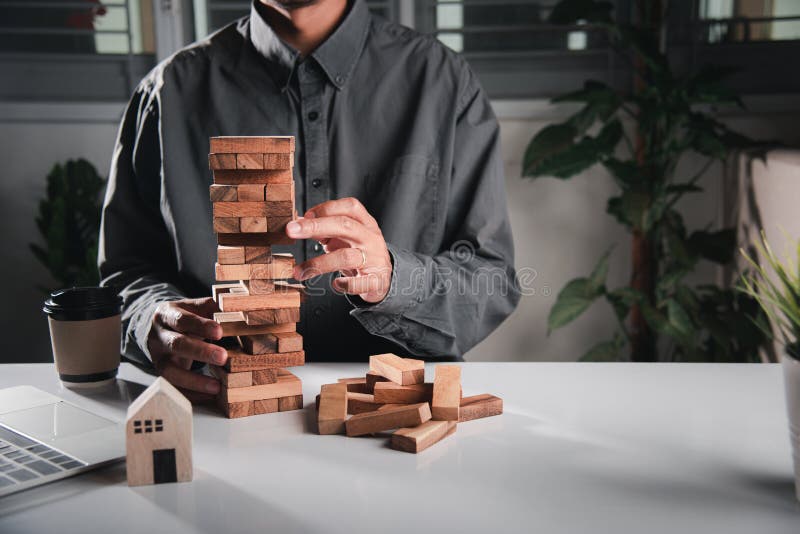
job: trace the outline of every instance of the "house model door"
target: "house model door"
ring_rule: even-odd
[[[158,449],[152,451],[153,457],[153,480],[155,484],[177,482],[177,473],[175,448],[169,449]]]

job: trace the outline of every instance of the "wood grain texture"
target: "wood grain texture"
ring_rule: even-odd
[[[338,434],[344,433],[345,429],[345,420],[347,416],[347,395],[346,384],[338,383],[334,384],[326,384],[322,386],[320,394],[319,409],[317,416],[318,426],[319,433],[323,435]]]
[[[337,379],[338,382],[347,383],[347,389],[349,393],[358,393],[373,394],[368,389],[365,377],[355,377],[353,378],[343,378]]]
[[[286,215],[284,216],[273,216],[267,217],[267,225],[270,232],[285,233],[287,224],[297,218],[293,215]]]
[[[280,412],[290,411],[303,409],[303,395],[296,395],[292,396],[282,397],[278,399],[279,407]]]
[[[260,202],[265,201],[265,190],[266,186],[263,184],[241,184],[236,186],[237,192],[237,200],[240,202]]]
[[[300,321],[300,308],[273,309],[261,310],[247,312],[243,312],[245,317],[246,324],[251,325],[270,325],[288,323],[296,323]]]
[[[357,436],[399,428],[417,426],[431,419],[430,407],[427,403],[410,404],[388,409],[384,408],[371,412],[355,415],[346,421],[346,432],[348,436]]]
[[[417,384],[402,386],[393,382],[380,382],[375,384],[373,391],[374,397],[377,402],[387,404],[391,403],[398,404],[412,404],[431,401],[433,392],[433,384],[429,383]]]
[[[217,248],[217,262],[221,264],[239,264],[246,263],[245,254],[245,247],[235,247],[219,245]]]
[[[267,184],[265,187],[265,199],[268,201],[293,201],[294,196],[293,193],[293,184]]]
[[[292,367],[304,365],[304,351],[300,351],[291,353],[279,353],[271,354],[251,355],[234,348],[227,349],[228,354],[228,358],[225,364],[225,369],[231,372],[250,371],[263,369]]]
[[[410,428],[402,428],[393,433],[391,439],[390,444],[393,449],[413,453],[419,453],[452,434],[456,432],[457,424],[455,421],[446,421],[430,420],[418,426]]]
[[[424,362],[420,360],[400,357],[390,353],[375,355],[370,356],[370,370],[398,384],[403,385],[418,384],[424,382]]]
[[[240,263],[271,263],[272,259],[271,254],[271,246],[249,246],[244,248],[244,261]]]
[[[243,352],[253,355],[278,353],[277,348],[278,343],[275,334],[259,334],[257,335],[239,336],[239,341]]]
[[[226,169],[237,169],[237,161],[236,154],[220,153],[210,153],[208,156],[209,168],[213,170]]]
[[[250,169],[257,170],[264,169],[264,155],[260,153],[238,153],[236,156],[236,168],[246,170]]]
[[[268,264],[256,264],[222,265],[217,262],[215,266],[216,278],[219,281],[263,279],[289,279],[293,276],[294,259],[288,260],[274,261]]]
[[[461,399],[461,368],[456,365],[446,365],[440,364],[435,366],[435,374],[433,386],[433,395],[431,403],[431,410],[433,419],[437,420],[458,421]]]
[[[285,333],[278,333],[274,334],[277,339],[277,351],[281,353],[286,352],[294,352],[303,350],[303,336],[295,332],[287,332]]]
[[[214,183],[226,185],[255,184],[289,184],[293,183],[293,174],[291,169],[286,170],[213,170]]]
[[[217,404],[220,408],[225,416],[229,418],[238,418],[250,416],[255,414],[253,401],[232,403],[226,403],[223,401],[221,396],[217,396]]]
[[[212,207],[214,217],[267,217],[267,202],[215,202]]]
[[[373,395],[348,391],[347,394],[347,413],[353,415],[375,411],[384,405],[376,401]]]
[[[280,169],[291,169],[294,165],[294,154],[288,153],[265,153],[263,156],[263,169],[271,169],[275,170]]]
[[[218,303],[220,295],[230,293],[231,289],[241,287],[245,287],[239,282],[229,282],[227,283],[222,283],[212,284],[212,299]]]
[[[278,377],[278,373],[277,369],[261,369],[252,371],[252,379],[253,385],[262,385],[276,383]]]
[[[236,202],[238,199],[238,191],[236,186],[213,184],[210,187],[210,200],[213,202]]]
[[[240,231],[243,233],[262,233],[268,231],[268,221],[266,217],[242,217],[240,220]]]
[[[253,400],[254,408],[254,414],[258,415],[270,413],[274,413],[279,411],[279,399],[275,398],[270,399]]]
[[[216,136],[210,138],[209,153],[262,153],[285,152],[293,152],[295,149],[295,140],[294,136]]]
[[[284,290],[266,294],[257,294],[253,295],[247,294],[226,293],[219,296],[219,307],[223,312],[244,311],[251,311],[269,309],[281,309],[286,308],[299,307],[301,299],[299,291],[293,290],[292,291]]]
[[[238,233],[238,229],[236,233],[219,233],[217,237],[219,245],[240,246],[256,246],[279,245],[290,245],[296,242],[292,239],[287,237],[284,232],[243,233]],[[238,226],[238,218],[236,222]]]
[[[222,366],[209,365],[209,369],[212,375],[219,380],[222,386],[228,388],[245,387],[253,385],[253,375],[251,371],[231,373],[227,371]]]
[[[296,322],[289,322],[281,324],[249,325],[245,322],[245,318],[242,312],[218,312],[214,314],[214,319],[223,327],[223,337],[283,332],[291,332],[296,331]]]
[[[459,422],[464,422],[473,420],[503,414],[503,403],[502,399],[490,394],[481,394],[476,396],[465,397],[461,399],[459,415]]]
[[[240,230],[239,218],[233,217],[213,217],[213,231],[219,235],[228,234],[237,234]]]
[[[222,389],[220,392],[221,402],[228,403],[244,402],[269,399],[276,399],[281,397],[298,395],[302,395],[302,382],[298,377],[287,371],[279,375],[276,382],[272,384],[256,385],[247,387]]]
[[[379,374],[372,371],[368,371],[365,377],[366,389],[366,393],[374,393],[374,388],[377,382],[388,382],[389,380]]]

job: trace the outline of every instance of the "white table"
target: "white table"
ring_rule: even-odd
[[[423,534],[427,532],[638,533],[800,533],[800,508],[794,499],[780,368],[774,365],[653,364],[469,363],[463,369],[464,395],[490,392],[505,398],[505,415],[460,425],[455,435],[416,456],[391,450],[384,439],[315,435],[313,423],[314,409],[228,420],[205,408],[195,409],[195,481],[128,489],[123,464],[0,499],[0,533],[154,533],[315,532]],[[28,384],[59,394],[76,403],[122,419],[126,405],[152,378],[125,363],[116,386],[97,393],[81,394],[61,389],[51,365],[0,365],[0,387]],[[365,364],[311,364],[296,370],[303,380],[306,403],[309,407],[322,384],[366,372]]]

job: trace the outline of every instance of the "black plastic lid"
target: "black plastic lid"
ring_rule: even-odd
[[[54,320],[69,321],[95,320],[113,316],[121,313],[122,299],[114,287],[74,287],[56,291],[51,294],[49,299],[45,301],[43,311]]]

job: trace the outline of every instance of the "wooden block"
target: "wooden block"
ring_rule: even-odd
[[[258,294],[254,295],[244,294],[228,293],[219,295],[219,307],[223,312],[236,311],[252,311],[268,309],[280,309],[296,307],[300,307],[300,291],[276,291],[268,294]]]
[[[289,245],[294,244],[294,240],[290,238],[283,232],[251,233],[238,233],[238,229],[236,233],[219,233],[217,240],[220,245],[237,246],[256,246],[279,245]],[[236,223],[238,227],[238,218]]]
[[[263,156],[263,169],[291,169],[294,164],[294,153],[265,153]]]
[[[245,387],[253,385],[253,373],[249,371],[231,373],[227,371],[221,366],[209,365],[209,369],[212,375],[221,382],[222,387],[229,388]]]
[[[291,169],[285,170],[213,170],[214,183],[219,184],[231,185],[248,184],[289,184],[293,183],[293,174]]]
[[[272,260],[271,255],[271,246],[263,246],[257,247],[253,246],[244,247],[244,261],[239,263],[271,263]]]
[[[375,355],[370,356],[370,370],[398,384],[402,385],[419,384],[424,382],[424,362],[420,360],[400,357],[390,353]]]
[[[267,202],[217,202],[212,205],[214,217],[267,217]]]
[[[399,385],[392,382],[380,382],[375,384],[373,392],[376,401],[385,404],[412,404],[431,401],[433,392],[433,384],[429,383],[404,386]]]
[[[281,397],[298,395],[302,395],[302,384],[301,380],[290,372],[279,375],[276,382],[272,384],[256,385],[247,387],[227,389],[221,389],[220,394],[223,401],[227,403],[244,402],[269,399],[276,399]]]
[[[214,314],[214,319],[223,327],[223,337],[283,332],[291,332],[296,331],[296,326],[295,322],[291,322],[280,324],[254,325],[247,325],[243,312],[218,312]]]
[[[366,385],[367,393],[373,393],[376,383],[381,382],[388,382],[388,379],[370,370],[366,375],[365,380]]]
[[[276,289],[275,281],[271,280],[263,280],[257,279],[255,280],[248,280],[244,281],[245,287],[247,287],[249,294],[258,295],[264,295],[274,293]],[[301,299],[302,301],[302,294]]]
[[[270,399],[253,400],[254,408],[254,413],[258,415],[270,413],[274,413],[279,411],[279,399],[275,398]]]
[[[274,334],[277,339],[277,351],[281,353],[286,352],[294,352],[303,350],[303,337],[299,334],[295,332],[290,332],[286,333],[278,333]]]
[[[296,410],[303,409],[303,395],[296,395],[292,396],[283,397],[278,399],[279,407],[280,412]]]
[[[277,382],[278,374],[277,369],[261,369],[252,371],[252,377],[253,385],[262,385],[275,383]]]
[[[228,185],[211,184],[210,189],[210,198],[212,202],[234,202],[238,200],[238,196],[237,187]]]
[[[128,408],[125,427],[127,468],[127,482],[131,486],[169,482],[181,482],[193,480],[192,447],[192,407],[190,402],[173,386],[162,377],[158,377]],[[172,449],[171,458],[164,459],[159,450]]]
[[[221,294],[225,294],[229,293],[231,289],[238,287],[243,287],[241,282],[232,282],[228,283],[224,283],[212,284],[212,298],[215,302],[219,303],[219,297]]]
[[[245,257],[245,247],[232,247],[219,245],[217,248],[217,261],[221,264],[241,264],[246,262]]]
[[[253,355],[277,353],[277,339],[274,334],[258,334],[260,335],[239,336],[239,341],[242,348],[243,352]]]
[[[366,378],[362,377],[353,377],[349,378],[338,378],[337,381],[339,383],[351,384],[354,383],[364,383],[366,382]]]
[[[255,415],[254,406],[253,401],[232,403],[227,403],[223,401],[221,396],[217,396],[217,405],[222,409],[224,415],[229,418],[237,418]]]
[[[320,434],[324,435],[345,433],[345,420],[347,416],[347,393],[345,384],[338,383],[334,384],[326,384],[321,387],[318,417],[318,430]]]
[[[461,399],[459,414],[459,422],[464,422],[476,419],[499,415],[503,413],[503,402],[501,398],[488,394],[474,395],[476,396],[465,397]]]
[[[240,230],[244,233],[262,233],[267,231],[268,226],[268,221],[266,217],[242,217],[240,220]]]
[[[375,411],[383,405],[383,403],[376,402],[373,395],[347,391],[347,413],[353,415]]]
[[[373,394],[368,389],[365,378],[363,377],[357,377],[353,378],[341,378],[336,381],[347,384],[347,389],[349,393],[358,393]]]
[[[286,323],[296,323],[300,321],[300,308],[286,308],[284,309],[274,309],[260,310],[247,312],[243,312],[246,324],[251,325],[270,325]]]
[[[241,184],[237,186],[237,200],[241,202],[260,202],[265,201],[265,184]],[[219,186],[223,188],[227,186]]]
[[[390,442],[392,448],[398,450],[413,453],[418,453],[424,450],[448,436],[455,433],[457,425],[456,421],[444,421],[430,420],[418,426],[410,428],[402,428],[393,433]]]
[[[284,216],[267,217],[267,225],[270,232],[281,233],[285,233],[286,229],[286,225],[294,219],[296,219],[296,216],[285,215],[287,216]]]
[[[270,201],[293,201],[293,184],[267,184],[265,187],[265,200]]]
[[[213,217],[213,231],[218,234],[235,234],[240,231],[239,218],[233,217]]]
[[[295,148],[295,140],[294,136],[216,136],[210,138],[210,147],[209,152],[214,153],[261,153],[284,152],[293,152]]]
[[[355,415],[345,422],[347,436],[357,436],[399,428],[417,426],[431,419],[430,409],[428,403],[420,403],[373,411]]]
[[[236,155],[236,169],[252,169],[259,170],[264,169],[264,155],[259,153],[258,154],[250,153],[240,153]]]
[[[304,351],[300,351],[291,353],[277,353],[271,354],[251,355],[234,348],[227,349],[228,357],[224,368],[230,372],[235,372],[275,368],[282,368],[300,366],[304,365]]]
[[[461,398],[461,368],[456,365],[444,365],[440,364],[435,366],[435,374],[431,407],[432,417],[437,420],[458,421]]]
[[[209,161],[209,168],[213,170],[222,169],[236,169],[237,165],[236,154],[215,153],[211,153],[208,155]]]
[[[217,281],[238,280],[267,279],[287,279],[291,278],[293,274],[294,260],[288,261],[284,260],[278,261],[274,261],[268,264],[253,264],[223,265],[216,263],[215,268]]]

